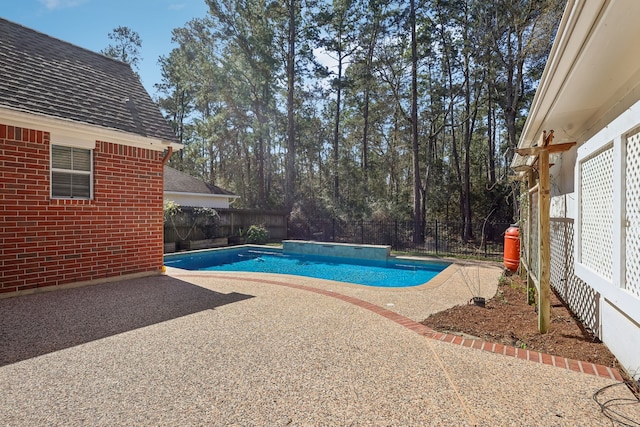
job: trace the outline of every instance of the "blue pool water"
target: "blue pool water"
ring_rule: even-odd
[[[286,274],[318,278],[377,287],[408,287],[420,285],[432,279],[450,264],[443,262],[415,262],[408,260],[391,259],[384,261],[336,257],[321,257],[308,255],[284,254],[277,249],[258,250],[260,249],[235,249],[207,251],[189,254],[165,255],[165,266],[200,271],[237,271]]]

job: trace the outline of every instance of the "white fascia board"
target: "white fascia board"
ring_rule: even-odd
[[[0,106],[0,120],[11,126],[45,131],[50,133],[52,143],[57,143],[86,148],[94,148],[97,140],[163,152],[170,146],[175,150],[181,150],[184,145],[165,141],[156,138],[146,137],[122,131],[78,122],[66,119],[15,110]]]
[[[173,200],[172,201],[181,206],[202,207],[206,207],[216,209],[228,209],[230,205],[230,197],[225,195],[219,195],[200,193],[164,192],[163,201]],[[237,198],[239,196],[233,196]]]
[[[194,193],[182,192],[168,191],[164,191],[164,196],[169,196],[173,195],[178,196],[202,197],[216,198],[237,199],[241,197],[237,195],[212,194],[206,193]]]

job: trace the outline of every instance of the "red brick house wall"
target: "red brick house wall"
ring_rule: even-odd
[[[44,131],[21,128],[0,124],[0,293],[22,291],[35,288],[96,280],[131,274],[159,272],[163,264],[163,175],[162,152],[97,141],[94,153],[94,196],[92,200],[70,200],[52,199],[50,195],[50,134]]]

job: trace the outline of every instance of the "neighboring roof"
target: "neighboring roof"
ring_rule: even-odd
[[[640,0],[569,0],[566,7],[549,57],[518,144],[519,148],[533,147],[538,141],[543,131],[554,131],[554,143],[575,142],[581,143],[638,100],[640,91],[640,55],[635,54],[633,47],[640,38],[640,25],[636,25],[640,12]],[[511,166],[516,167],[532,161],[531,157],[516,155]]]
[[[93,125],[134,134],[139,136],[157,139],[167,143],[179,143],[175,134],[129,65],[46,35],[0,18],[0,107]]]
[[[194,194],[201,194],[222,196],[226,196],[230,198],[235,198],[239,197],[233,193],[211,184],[209,184],[185,173],[172,168],[168,166],[164,166],[164,192],[174,192]]]

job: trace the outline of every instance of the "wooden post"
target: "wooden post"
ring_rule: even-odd
[[[539,236],[539,274],[538,274],[540,290],[538,298],[538,328],[540,333],[545,333],[548,331],[550,322],[550,217],[550,205],[549,150],[541,150],[538,157],[539,167],[539,208],[538,212]]]
[[[537,278],[539,282],[538,305],[538,328],[540,333],[545,333],[549,330],[550,318],[550,270],[551,266],[550,229],[550,172],[549,157],[550,153],[560,153],[570,149],[577,143],[571,142],[551,145],[553,138],[553,130],[543,132],[537,146],[515,149],[518,154],[524,156],[536,156],[538,165],[538,242],[539,246],[538,257],[538,273]],[[530,273],[527,278],[530,280]]]

